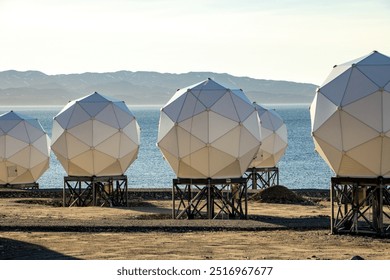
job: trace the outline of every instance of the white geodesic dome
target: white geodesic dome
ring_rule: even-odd
[[[123,101],[117,101],[96,92],[92,94],[68,103],[61,112],[54,117],[52,135],[52,149],[56,156],[68,175],[73,176],[106,176],[123,175],[133,161],[137,158],[140,140],[140,129],[134,116]]]
[[[338,176],[365,177],[390,176],[390,57],[375,51],[368,55],[334,67],[324,84],[318,89],[310,108],[312,124],[312,133],[316,149],[321,156]]]
[[[24,184],[35,183],[49,167],[50,149],[50,140],[37,119],[26,116],[11,111],[0,116],[0,184]]]
[[[257,104],[254,104],[259,116],[261,123],[261,127],[262,143],[260,148],[256,157],[251,164],[250,167],[262,168],[271,167],[275,167],[279,161],[284,155],[288,145],[287,133],[287,129],[286,125],[280,115],[274,110],[269,110]]]
[[[242,176],[257,153],[261,143],[261,129],[258,115],[251,103],[241,90],[231,90],[224,87],[212,80],[208,79],[192,86],[178,90],[166,105],[161,109],[158,136],[158,146],[178,178],[233,178]]]

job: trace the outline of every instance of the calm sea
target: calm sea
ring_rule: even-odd
[[[315,153],[310,131],[310,118],[308,105],[268,105],[267,108],[276,110],[284,120],[287,126],[288,134],[288,148],[286,154],[279,163],[280,177],[280,184],[292,189],[307,188],[317,188],[321,189],[328,188],[333,174],[323,160]],[[171,187],[172,181],[175,176],[170,167],[164,160],[159,150],[156,145],[159,116],[159,107],[129,107],[136,117],[141,129],[141,144],[138,159],[131,165],[126,174],[129,181],[129,187],[142,188],[152,188]],[[11,110],[38,118],[46,132],[51,136],[52,122],[53,118],[63,107],[41,107],[37,108],[25,107],[15,107],[11,108],[1,107],[0,114]],[[51,156],[50,167],[42,176],[39,180],[40,188],[63,188],[63,178],[66,174],[52,152]]]

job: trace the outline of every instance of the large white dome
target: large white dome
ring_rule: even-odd
[[[263,168],[271,167],[275,167],[276,165],[285,153],[288,144],[287,135],[287,129],[286,125],[280,115],[274,110],[269,110],[257,104],[254,104],[259,116],[261,122],[261,126],[262,144],[256,157],[251,164],[250,167]]]
[[[0,116],[0,184],[22,184],[35,183],[45,171],[49,168],[50,148],[50,140],[37,119],[22,115],[11,111]]]
[[[318,89],[310,109],[312,124],[312,133],[316,149],[321,156],[338,176],[365,177],[390,176],[390,57],[375,51],[368,55],[334,67],[324,84]]]
[[[55,116],[53,121],[52,142],[52,150],[69,176],[106,176],[123,175],[132,162],[137,158],[140,140],[140,129],[134,116],[123,101],[117,101],[96,92],[95,93],[71,102],[63,108],[61,112]]]
[[[168,103],[161,110],[158,137],[158,146],[178,178],[233,178],[242,176],[257,153],[261,143],[261,129],[258,115],[252,104],[241,90],[231,90],[224,87],[212,80],[208,79],[197,84],[178,90]]]

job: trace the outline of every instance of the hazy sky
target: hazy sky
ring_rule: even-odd
[[[257,78],[306,82],[321,84],[334,65],[368,54],[375,49],[390,56],[390,1],[386,0],[210,0],[12,0],[0,0],[0,71],[12,69],[19,70],[38,70],[48,74],[116,71],[121,70],[140,71],[138,70],[178,73],[193,71],[210,71]]]

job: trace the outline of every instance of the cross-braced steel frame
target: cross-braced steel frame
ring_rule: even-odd
[[[279,171],[278,167],[261,168],[257,168],[253,167],[248,169],[247,170],[244,175],[248,182],[247,184],[249,189],[264,189],[275,185],[279,185]]]
[[[128,206],[128,183],[127,176],[123,175],[118,176],[68,176],[64,177],[63,200],[63,206],[112,206]]]
[[[380,236],[390,236],[390,178],[356,178],[334,177],[331,180],[331,232],[335,234],[342,233],[367,234],[372,234]]]
[[[173,180],[172,197],[172,213],[173,219],[187,218],[188,219],[204,218],[208,219],[227,218],[234,218],[247,219],[247,182],[245,178],[219,179],[188,179],[178,178]]]

